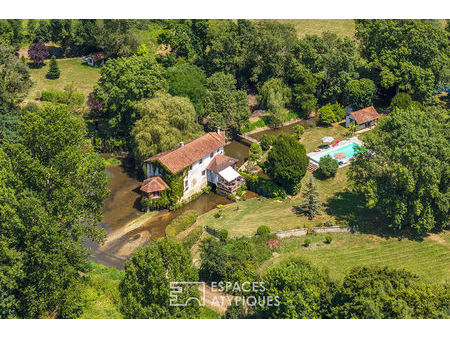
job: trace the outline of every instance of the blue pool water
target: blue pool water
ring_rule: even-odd
[[[354,148],[359,146],[357,143],[353,142],[351,143],[341,147],[337,147],[337,148],[330,151],[324,151],[316,155],[314,154],[313,160],[319,162],[320,158],[324,156],[330,155],[331,157],[335,159],[333,155],[336,153],[341,152],[345,154],[347,158],[343,159],[337,159],[338,161],[347,160],[355,155],[356,152]]]

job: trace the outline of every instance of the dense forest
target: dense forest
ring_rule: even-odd
[[[319,114],[322,125],[338,122],[348,106],[358,109],[373,105],[388,116],[366,140],[366,146],[372,152],[362,152],[350,170],[349,177],[370,208],[378,209],[396,232],[421,236],[428,232],[448,229],[449,197],[449,128],[448,99],[435,95],[448,88],[450,80],[450,23],[436,20],[355,20],[355,36],[345,38],[329,32],[299,38],[294,26],[277,20],[115,20],[85,19],[17,20],[9,19],[0,22],[0,318],[77,318],[84,312],[85,274],[90,270],[88,242],[102,243],[107,233],[99,227],[103,202],[108,197],[106,163],[99,153],[125,152],[139,172],[146,158],[198,137],[205,131],[224,130],[231,139],[251,128],[249,96],[256,96],[258,109],[266,111],[266,124],[277,128],[293,116],[299,118]],[[269,233],[252,238],[201,241],[201,267],[193,266],[190,248],[176,241],[165,239],[139,249],[127,263],[119,288],[121,314],[128,318],[199,318],[199,307],[169,308],[169,281],[264,281],[268,287],[265,295],[280,295],[282,305],[277,308],[258,307],[249,312],[238,305],[228,308],[225,318],[438,318],[447,317],[450,298],[448,284],[429,285],[409,271],[374,267],[356,267],[341,281],[334,280],[324,271],[303,260],[292,260],[271,268],[261,275],[257,268],[272,253],[265,243],[275,238]],[[106,59],[91,93],[83,95],[68,83],[64,91],[43,92],[39,101],[26,99],[33,86],[29,70],[50,66],[45,78],[52,80],[62,76],[58,60],[102,53]],[[297,195],[307,167],[305,148],[296,137],[283,135],[267,144],[266,172],[285,194]],[[188,290],[184,297],[195,295],[196,290]],[[261,153],[261,148],[254,148],[252,154]]]

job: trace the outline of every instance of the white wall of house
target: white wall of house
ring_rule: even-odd
[[[206,169],[210,163],[213,158],[218,154],[223,154],[223,148],[219,148],[219,149],[197,161],[191,165],[185,178],[184,187],[185,187],[184,194],[181,199],[182,200],[186,199],[196,193],[200,192],[207,184],[207,176]]]

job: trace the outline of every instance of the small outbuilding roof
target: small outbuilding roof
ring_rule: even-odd
[[[371,121],[378,119],[380,117],[378,113],[374,107],[370,106],[357,111],[355,111],[350,114],[355,120],[358,125]]]
[[[164,190],[168,188],[168,186],[161,177],[157,176],[156,176],[149,178],[144,181],[143,184],[140,189],[142,191],[148,193]]]
[[[211,161],[207,168],[209,170],[215,173],[219,173],[220,172],[226,168],[232,166],[238,162],[238,160],[221,154],[217,154]]]
[[[239,177],[240,177],[240,174],[230,166],[219,172],[219,175],[223,178],[228,182],[230,182],[234,180]]]

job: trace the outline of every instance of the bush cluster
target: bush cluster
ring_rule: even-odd
[[[285,190],[272,181],[258,176],[246,173],[241,172],[240,174],[245,178],[248,190],[258,193],[258,194],[268,198],[284,198],[287,196]]]
[[[334,159],[329,155],[320,158],[319,165],[320,174],[326,178],[332,177],[335,176],[339,167],[338,161]]]
[[[49,91],[42,91],[40,100],[43,101],[63,104],[80,106],[84,103],[85,97],[82,93],[65,92],[48,90]]]

